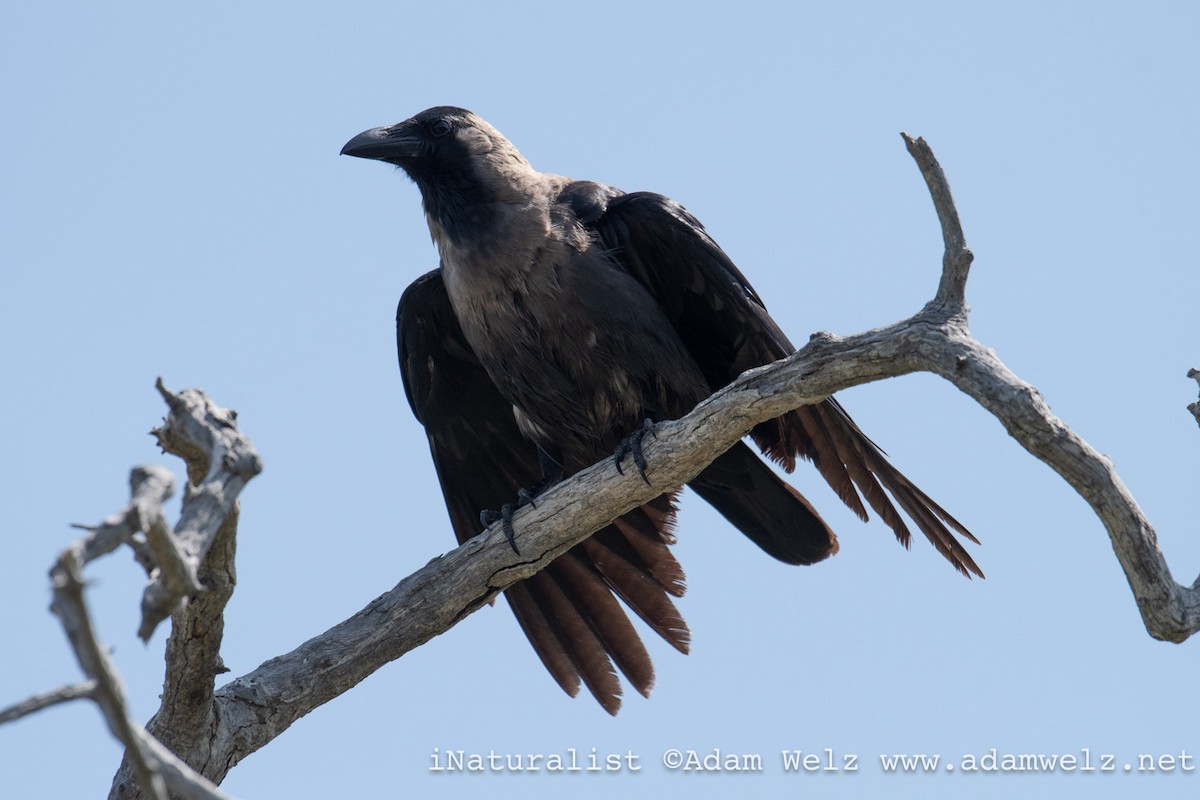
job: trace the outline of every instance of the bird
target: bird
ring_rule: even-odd
[[[340,153],[398,166],[417,186],[440,266],[418,278],[403,292],[397,311],[397,349],[405,396],[425,431],[454,532],[460,543],[477,535],[498,506],[505,514],[557,482],[607,457],[620,463],[629,453],[645,479],[641,437],[657,422],[678,418],[743,372],[790,355],[796,349],[768,313],[758,293],[697,219],[676,201],[654,192],[625,192],[607,184],[540,172],[493,126],[465,108],[438,105],[399,123],[365,130],[347,142]],[[678,490],[627,513],[553,561],[546,569],[504,591],[519,624],[553,679],[573,698],[584,685],[607,712],[616,715],[623,699],[619,672],[645,697],[654,685],[654,666],[622,603],[678,651],[687,653],[692,635],[673,600],[684,595],[685,574],[672,553]],[[810,461],[843,502],[865,522],[871,507],[907,548],[912,537],[901,510],[961,574],[984,576],[956,534],[978,544],[969,530],[894,467],[880,448],[859,429],[835,397],[830,397],[755,426],[748,436],[766,458],[791,473],[798,459]],[[838,539],[811,503],[743,440],[719,456],[688,485],[768,555],[789,564],[814,564],[838,552]]]

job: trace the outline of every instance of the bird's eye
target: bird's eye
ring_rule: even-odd
[[[451,123],[445,119],[438,119],[432,123],[430,130],[433,136],[438,137],[444,136],[450,132],[452,128]]]

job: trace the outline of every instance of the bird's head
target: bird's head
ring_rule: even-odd
[[[520,186],[522,176],[536,174],[517,150],[502,134],[480,117],[465,109],[449,106],[440,106],[428,109],[401,123],[367,130],[352,138],[341,150],[342,154],[387,162],[403,169],[417,184],[428,201],[431,195],[455,195],[464,202],[485,202],[510,199],[502,195]]]

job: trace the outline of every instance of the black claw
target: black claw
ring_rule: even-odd
[[[552,486],[561,478],[561,469],[557,467],[557,463],[539,449],[540,457],[542,461],[543,473],[542,479],[530,489],[518,488],[516,504],[505,504],[497,511],[486,509],[480,512],[480,521],[484,528],[489,527],[498,520],[503,522],[503,529],[506,539],[516,554],[521,555],[515,543],[515,537],[512,520],[515,511],[528,505],[536,508],[535,498]]]
[[[653,421],[645,419],[641,428],[633,432],[619,443],[614,453],[614,463],[619,474],[624,475],[621,462],[625,455],[631,454],[640,476],[647,485],[652,485],[646,474],[647,463],[642,450],[642,440],[647,433],[657,439]]]
[[[639,474],[646,483],[649,484],[646,474],[646,461],[642,450],[641,437],[639,436],[633,439],[631,446],[633,459]]]
[[[504,504],[499,511],[485,509],[480,512],[480,521],[484,528],[489,527],[498,520],[502,521],[502,529],[510,546],[516,554],[520,556],[520,552],[515,542],[515,534],[512,523],[514,509],[512,504]]]
[[[513,508],[511,504],[504,504],[501,509],[502,526],[506,539],[516,555],[520,555],[520,552],[515,543],[515,535],[512,523],[513,512]]]
[[[627,439],[618,443],[613,455],[613,460],[615,467],[619,474],[624,475],[623,469],[621,465],[621,462],[624,456],[628,453],[630,448]]]

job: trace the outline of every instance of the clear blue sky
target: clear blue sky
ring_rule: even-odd
[[[145,433],[164,413],[152,382],[201,387],[238,413],[266,468],[244,493],[236,594],[228,610],[225,662],[237,676],[346,617],[453,542],[421,431],[404,404],[393,346],[393,308],[404,286],[437,263],[411,182],[381,165],[336,155],[349,136],[441,103],[468,106],[502,129],[539,168],[672,195],[706,223],[797,342],[820,328],[847,334],[898,320],[917,310],[936,287],[942,244],[930,200],[898,132],[925,135],[948,171],[976,260],[968,290],[973,331],[1115,465],[1154,523],[1178,581],[1190,583],[1200,569],[1194,498],[1200,432],[1184,409],[1197,390],[1183,375],[1200,361],[1196,332],[1200,13],[1192,3],[936,4],[344,4],[318,11],[315,4],[19,4],[0,31],[5,125],[0,128],[0,335],[4,359],[2,495],[7,545],[0,569],[3,704],[79,678],[48,604],[46,570],[77,522],[95,523],[125,503],[128,468],[165,459]],[[850,390],[841,399],[901,468],[978,533],[986,581],[964,581],[922,541],[906,553],[881,523],[859,524],[803,465],[794,478],[841,533],[842,553],[813,569],[775,564],[692,496],[685,498],[677,553],[690,578],[682,609],[695,635],[690,657],[650,640],[659,682],[650,701],[633,696],[614,720],[586,697],[569,701],[548,678],[503,604],[482,611],[305,719],[233,771],[224,786],[244,798],[519,796],[883,796],[1197,796],[1200,774],[887,775],[880,754],[1113,753],[1118,767],[1142,754],[1200,753],[1196,722],[1197,647],[1150,640],[1100,524],[1065,484],[1008,438],[998,423],[947,384],[921,375]],[[10,797],[97,797],[105,793],[121,752],[90,705],[76,703],[0,729],[0,793]],[[161,684],[162,633],[145,648],[134,637],[142,577],[124,553],[93,566],[89,597],[141,720],[152,714]],[[644,769],[625,775],[436,775],[426,771],[433,748],[512,753],[635,752]],[[660,765],[668,748],[762,754],[761,775],[677,774]],[[856,774],[784,775],[780,750],[858,755]]]

